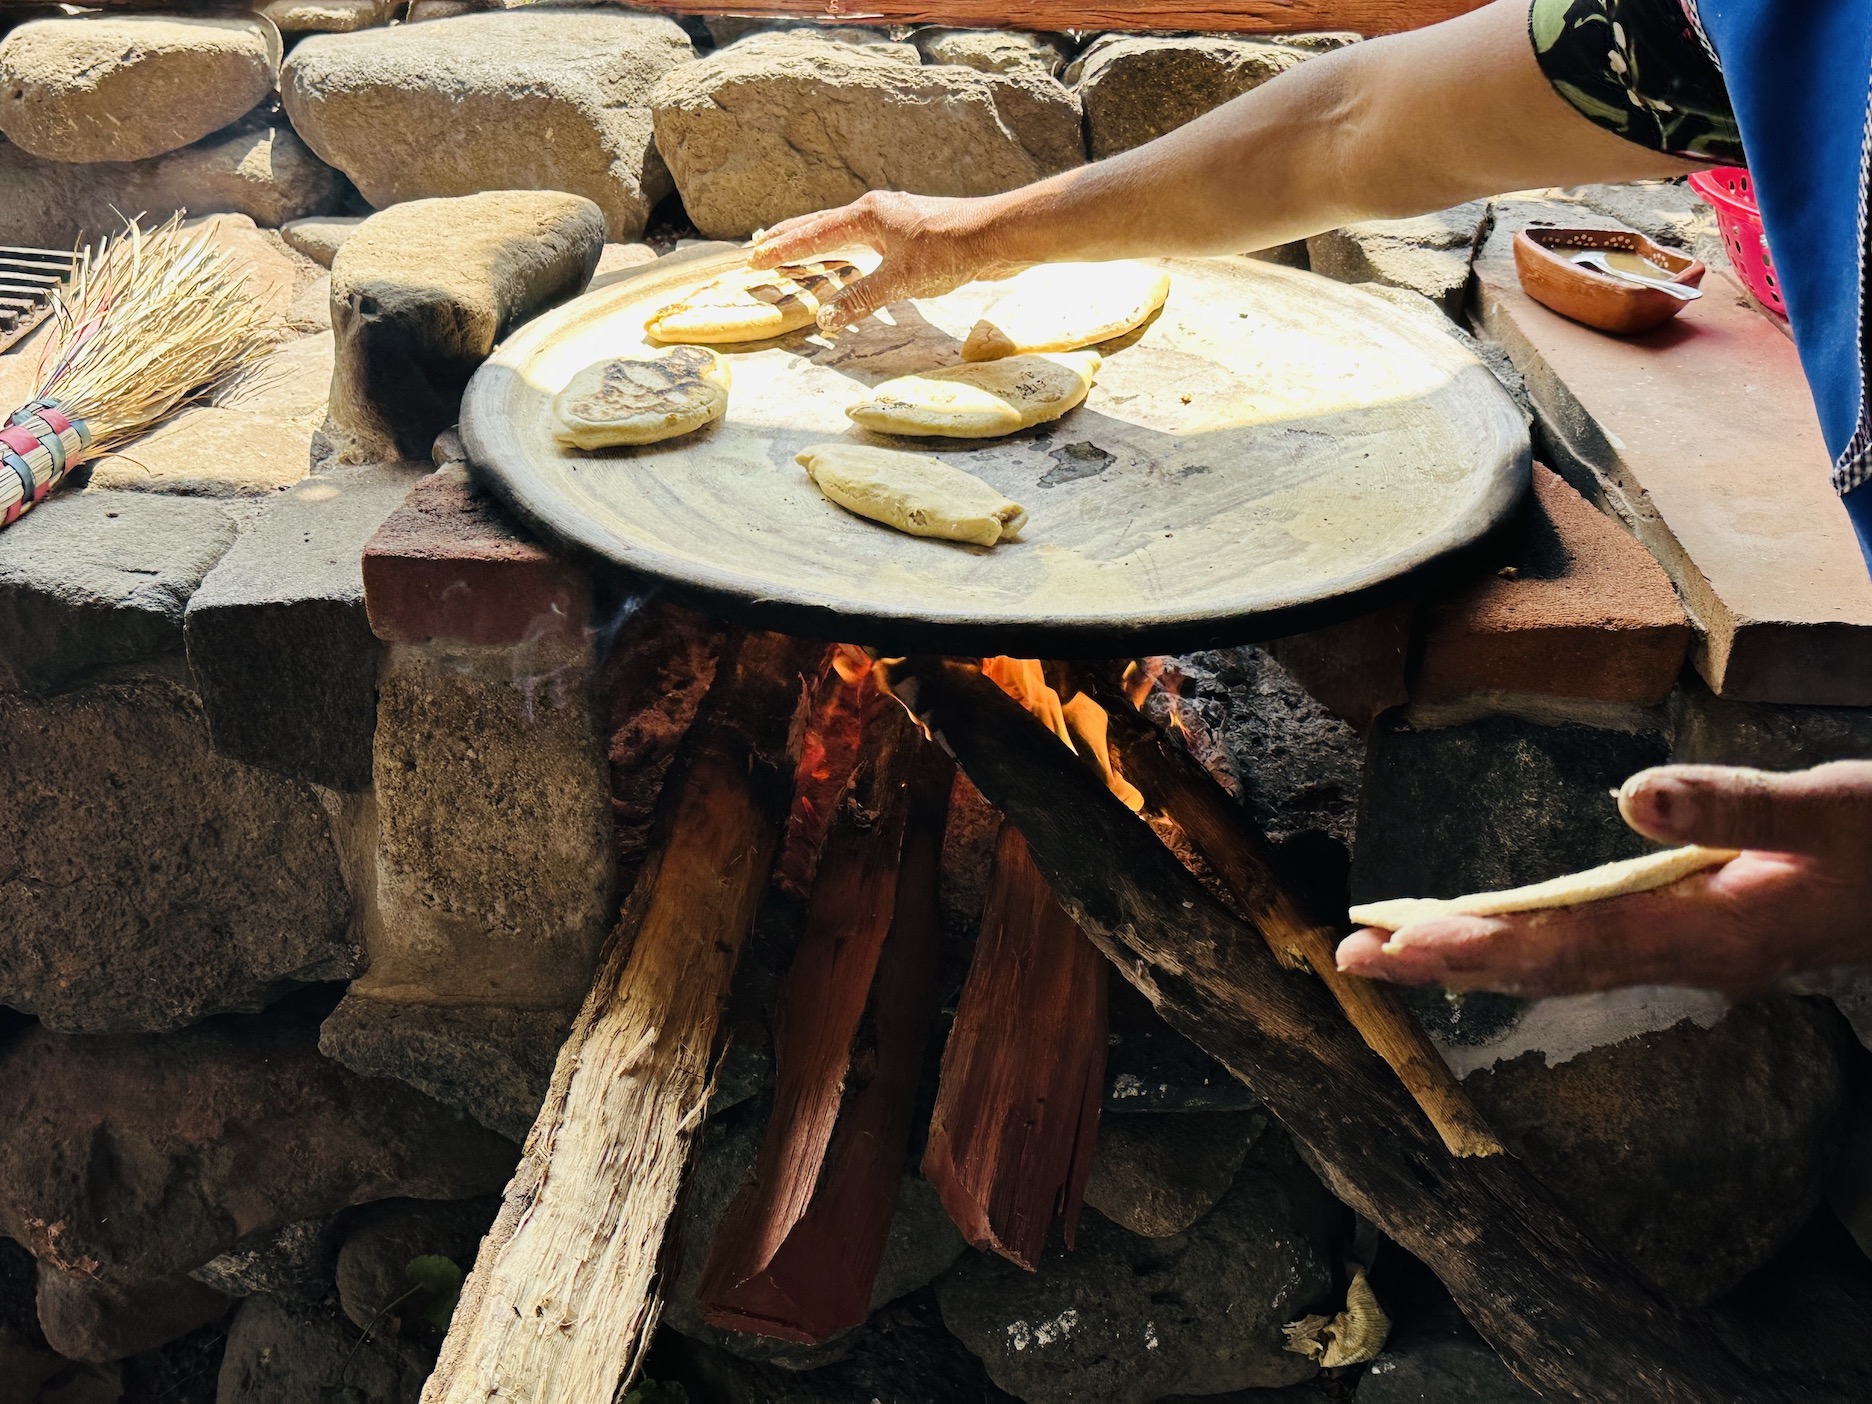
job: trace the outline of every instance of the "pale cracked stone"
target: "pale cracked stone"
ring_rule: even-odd
[[[361,953],[349,930],[350,905],[324,810],[310,788],[215,754],[198,698],[177,683],[148,678],[99,684],[40,700],[0,692],[0,795],[0,910],[0,1003],[35,1014],[48,1026],[87,1034],[173,1029],[220,1011],[259,1008],[299,984],[348,978],[360,968]]]
[[[32,156],[71,162],[137,161],[178,150],[242,117],[273,92],[281,56],[280,33],[262,18],[94,15],[33,21],[15,28],[0,45],[0,133]]]
[[[1036,71],[1050,77],[1057,76],[1065,64],[1071,45],[1063,36],[1016,30],[980,29],[958,29],[931,27],[917,30],[910,39],[927,63],[959,65],[985,72],[1006,73]]]
[[[33,157],[13,143],[0,142],[0,243],[69,248],[81,239],[121,230],[124,214],[139,213],[157,222],[178,211],[200,214],[231,212],[248,215],[260,226],[274,227],[296,218],[336,208],[345,197],[346,183],[339,173],[316,159],[270,104],[194,144],[148,160],[77,163]]]
[[[268,0],[256,7],[259,14],[274,23],[283,34],[324,33],[344,33],[389,24],[397,7],[389,0]]]
[[[1065,71],[1065,81],[1075,87],[1083,107],[1091,157],[1097,160],[1142,145],[1257,87],[1309,57],[1306,52],[1289,45],[1265,41],[1212,36],[1166,37],[1114,34],[1098,39]]]
[[[669,189],[668,174],[652,145],[648,93],[659,78],[694,55],[688,36],[671,20],[606,11],[536,7],[307,39],[295,48],[282,73],[283,100],[295,127],[315,152],[350,176],[367,201],[380,208],[415,199],[502,190],[558,190],[587,197],[602,209],[609,238],[635,238],[652,208]]]
[[[361,216],[311,216],[290,221],[281,227],[280,234],[287,245],[329,270],[339,248],[364,221]]]
[[[792,32],[756,34],[667,75],[652,93],[657,143],[697,227],[714,238],[738,238],[785,218],[849,202],[872,188],[955,196],[996,194],[1083,163],[1078,105],[1064,86],[1042,73],[984,73],[956,66],[911,67],[877,50]]]

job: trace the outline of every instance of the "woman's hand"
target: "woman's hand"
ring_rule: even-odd
[[[894,302],[910,298],[938,296],[975,279],[1007,277],[1027,265],[1010,257],[994,232],[995,197],[971,198],[932,197],[873,190],[845,207],[789,219],[760,235],[749,258],[753,268],[767,269],[862,245],[883,255],[879,268],[827,301],[817,316],[824,330],[841,329]]]
[[[1496,917],[1441,917],[1413,923],[1394,933],[1365,929],[1352,933],[1338,948],[1338,966],[1347,972],[1394,981],[1542,997],[1642,984],[1712,988],[1742,999],[1761,993],[1789,973],[1872,961],[1872,762],[1851,760],[1786,774],[1716,766],[1665,766],[1634,775],[1619,793],[1620,812],[1635,830],[1656,840],[1745,850],[1728,864],[1666,888],[1571,908]]]

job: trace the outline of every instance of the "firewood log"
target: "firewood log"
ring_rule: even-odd
[[[922,1170],[967,1241],[1036,1271],[1053,1219],[1062,1218],[1065,1243],[1072,1246],[1096,1143],[1107,1042],[1107,962],[1062,908],[1032,860],[1017,828],[1002,826],[980,934],[945,1052]]]
[[[795,776],[789,739],[804,684],[825,646],[758,633],[729,641],[710,692],[672,770],[658,831],[566,1045],[495,1225],[483,1243],[423,1399],[424,1404],[484,1404],[524,1399],[566,1404],[608,1404],[633,1373],[657,1322],[659,1262],[692,1142],[700,1129],[719,1014],[743,944],[768,883]]]
[[[774,1032],[776,1075],[774,1105],[755,1165],[717,1227],[699,1292],[705,1317],[713,1325],[814,1345],[864,1321],[898,1197],[923,1051],[935,1017],[935,971],[939,950],[936,886],[954,763],[921,736],[900,707],[865,680],[864,748],[853,784],[836,811],[812,887],[807,925],[778,995]]]

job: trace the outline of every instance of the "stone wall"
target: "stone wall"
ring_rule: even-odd
[[[19,23],[2,41],[0,242],[61,245],[128,210],[225,212],[208,226],[288,330],[257,372],[128,449],[0,535],[0,1281],[0,1397],[268,1404],[331,1397],[413,1403],[653,822],[660,785],[712,671],[720,626],[543,549],[476,491],[453,433],[451,392],[499,337],[544,305],[628,270],[692,232],[728,237],[883,184],[950,194],[999,189],[1143,142],[1349,36],[1243,39],[791,28],[534,5],[514,13],[452,0],[271,0],[250,19],[60,18]],[[1456,1400],[1524,1397],[1420,1267],[1336,1205],[1251,1093],[1114,980],[1102,1128],[1076,1252],[1054,1245],[1034,1275],[964,1247],[911,1156],[867,1325],[810,1351],[707,1327],[695,1297],[701,1254],[754,1150],[770,1104],[772,998],[798,925],[798,892],[772,893],[727,1011],[735,1042],[718,1080],[650,1373],[699,1401]],[[1543,471],[1499,568],[1317,635],[1171,660],[1149,708],[1180,732],[1331,906],[1531,880],[1634,851],[1604,795],[1634,768],[1670,757],[1796,766],[1872,748],[1872,712],[1723,697],[1695,669],[1711,626],[1569,462],[1567,480]],[[1846,977],[1739,1009],[1681,990],[1547,1001],[1412,996],[1448,1063],[1551,1192],[1673,1301],[1715,1308],[1735,1348],[1798,1383],[1853,1398],[1872,1390],[1872,1114],[1863,1097],[1872,997]],[[1459,338],[1499,210],[1478,206],[1326,233],[1282,256],[1386,295]],[[1397,1329],[1377,1361],[1333,1376],[1282,1346],[1281,1325],[1343,1304],[1351,1264],[1366,1266]],[[944,980],[959,990],[978,921],[996,816],[961,785],[944,859]],[[1673,186],[1573,192],[1570,214],[1707,249],[1707,218]],[[1522,343],[1472,342],[1557,444],[1551,367]],[[31,345],[0,358],[0,399],[29,393]],[[386,366],[411,393],[384,419]]]

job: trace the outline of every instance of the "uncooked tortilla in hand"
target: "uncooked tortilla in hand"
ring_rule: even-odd
[[[1122,336],[1147,321],[1166,300],[1170,286],[1169,274],[1146,263],[1128,261],[1096,263],[1057,263],[1029,269],[1009,280],[1006,293],[969,332],[962,349],[965,362],[989,361],[1026,353],[1072,350]]]
[[[714,351],[694,346],[681,346],[639,357],[619,357],[582,369],[553,400],[555,438],[561,443],[584,450],[653,443],[689,433],[721,417],[728,403],[730,372],[726,360]]]
[[[874,386],[871,399],[848,409],[848,416],[862,427],[875,432],[909,436],[998,437],[1059,418],[1084,400],[1102,361],[1097,351],[1079,351],[1061,354],[1027,355],[897,377]]]
[[[1524,887],[1447,899],[1392,899],[1351,907],[1348,918],[1356,925],[1394,931],[1414,922],[1445,916],[1491,916],[1573,906],[1660,888],[1707,869],[1719,866],[1737,856],[1737,850],[1690,846],[1614,862]]]
[[[795,457],[825,496],[853,513],[913,535],[987,546],[1015,538],[1026,520],[1025,510],[982,480],[931,455],[849,444],[831,443],[807,447]]]

